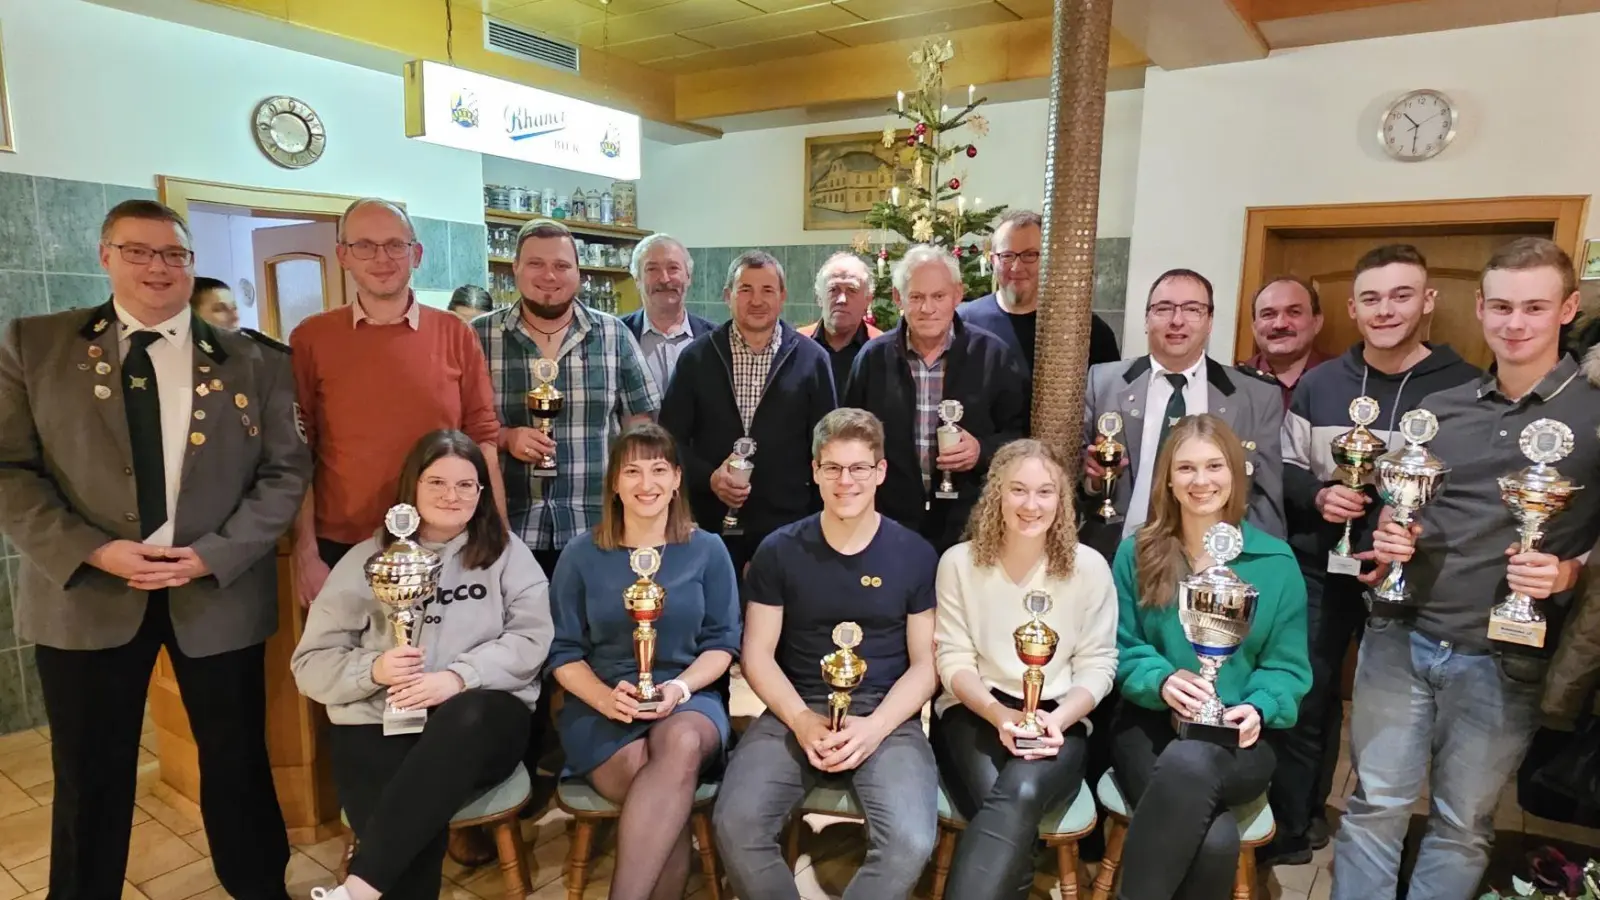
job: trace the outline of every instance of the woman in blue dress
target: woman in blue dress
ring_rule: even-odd
[[[720,764],[730,735],[725,678],[741,643],[737,583],[730,558],[719,537],[695,529],[687,499],[680,490],[682,474],[673,440],[663,428],[649,422],[631,427],[612,445],[602,495],[607,499],[597,528],[568,542],[554,572],[551,603],[556,630],[548,665],[568,695],[559,715],[559,730],[567,762],[566,777],[583,777],[605,798],[619,806],[618,855],[609,896],[613,900],[681,899],[691,867],[689,817],[701,773]],[[660,567],[652,579],[667,590],[659,620],[651,674],[662,704],[653,711],[640,711],[633,637],[635,625],[624,606],[623,593],[637,578],[630,566],[630,552],[649,547],[660,552]]]

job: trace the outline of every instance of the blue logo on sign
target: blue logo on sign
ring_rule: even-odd
[[[561,131],[566,128],[565,112],[549,112],[533,113],[522,107],[510,108],[506,109],[506,131],[511,140],[516,141],[529,139]]]

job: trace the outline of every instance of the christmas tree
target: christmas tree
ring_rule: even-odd
[[[962,271],[966,298],[976,298],[991,290],[986,248],[996,219],[1004,212],[1005,206],[983,208],[979,199],[969,203],[964,193],[966,171],[958,169],[961,159],[975,158],[979,151],[972,138],[986,136],[989,122],[975,111],[988,100],[976,97],[975,86],[967,85],[964,107],[952,108],[945,97],[944,68],[955,55],[951,40],[929,40],[912,53],[908,59],[917,76],[917,89],[910,94],[899,92],[893,114],[898,122],[884,127],[883,140],[885,149],[903,145],[909,152],[894,154],[898,164],[888,198],[877,201],[864,218],[870,231],[857,234],[853,249],[877,273],[877,289],[870,312],[879,328],[890,328],[899,320],[889,276],[891,268],[912,244],[928,243],[948,249],[957,257]]]

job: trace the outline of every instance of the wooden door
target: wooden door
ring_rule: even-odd
[[[1343,353],[1361,338],[1349,311],[1354,263],[1367,251],[1382,244],[1402,242],[1416,246],[1428,260],[1430,284],[1438,293],[1434,312],[1424,326],[1427,339],[1437,344],[1448,344],[1470,363],[1486,369],[1493,356],[1484,340],[1474,305],[1482,265],[1499,246],[1524,234],[1548,238],[1551,230],[1528,225],[1525,229],[1504,229],[1489,233],[1422,233],[1399,231],[1351,236],[1344,234],[1324,236],[1284,236],[1274,249],[1279,272],[1297,275],[1311,281],[1318,290],[1324,313],[1324,326],[1315,346],[1331,356]]]
[[[345,304],[355,297],[355,287],[336,259],[337,227],[334,222],[311,222],[299,224],[258,229],[252,233],[257,281],[260,287],[262,332],[287,343],[295,326],[313,314]]]

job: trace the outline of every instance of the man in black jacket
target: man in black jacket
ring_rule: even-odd
[[[879,494],[880,511],[928,539],[941,553],[959,540],[970,512],[982,490],[990,461],[998,448],[1025,435],[1031,381],[1018,354],[992,333],[963,324],[954,313],[963,296],[959,265],[948,252],[925,244],[910,248],[893,270],[894,296],[904,315],[900,326],[868,342],[858,355],[841,405],[866,409],[879,417],[885,426],[887,477]],[[942,400],[956,400],[962,405],[958,442],[944,451],[938,449],[939,408]],[[936,497],[946,471],[955,489],[955,498]]]
[[[781,264],[765,251],[749,251],[736,258],[728,270],[724,292],[733,320],[697,338],[681,353],[662,404],[660,422],[675,438],[685,470],[685,483],[698,525],[723,536],[737,570],[741,570],[767,533],[812,513],[818,495],[811,483],[811,433],[818,421],[836,406],[828,355],[817,343],[779,321],[787,293]],[[729,466],[736,441],[749,437],[756,446],[747,483]],[[740,534],[724,534],[724,515],[733,509]]]

